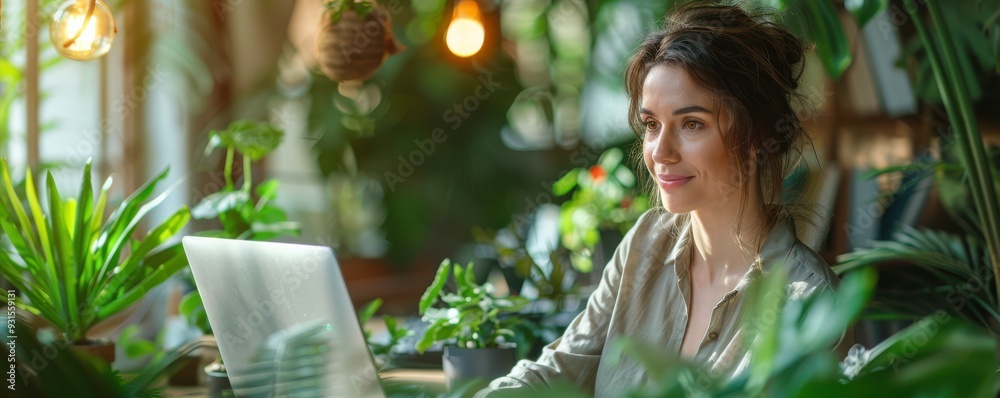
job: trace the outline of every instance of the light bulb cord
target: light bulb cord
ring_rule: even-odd
[[[76,40],[80,37],[90,22],[92,18],[93,13],[96,7],[97,0],[91,0],[86,15],[82,24],[73,37],[67,40],[63,43],[63,47],[67,48],[74,44]]]

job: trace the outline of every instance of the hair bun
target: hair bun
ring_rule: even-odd
[[[774,64],[783,72],[782,75],[786,79],[785,83],[793,90],[798,87],[798,82],[804,68],[804,50],[802,42],[794,35],[783,29],[775,27],[771,30],[775,32],[777,38],[776,43],[778,46],[779,55],[781,59],[775,60]]]

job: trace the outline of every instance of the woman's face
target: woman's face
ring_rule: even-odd
[[[647,168],[658,187],[663,205],[670,213],[684,213],[702,209],[719,208],[735,208],[739,200],[736,189],[736,173],[722,139],[723,127],[716,124],[717,119],[723,126],[728,126],[728,119],[725,114],[720,115],[713,97],[701,90],[681,67],[659,65],[652,68],[644,81],[639,115],[644,125],[643,144],[643,157]]]

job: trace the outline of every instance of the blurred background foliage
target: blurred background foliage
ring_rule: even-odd
[[[308,129],[318,136],[319,167],[325,175],[347,174],[359,181],[382,181],[385,210],[385,231],[389,257],[399,264],[411,261],[427,245],[448,247],[467,240],[472,226],[503,226],[516,213],[527,213],[553,200],[550,186],[542,182],[554,182],[574,166],[588,166],[596,162],[596,155],[582,156],[581,97],[593,41],[594,11],[605,2],[561,1],[507,1],[484,10],[484,23],[498,25],[500,37],[487,37],[486,49],[470,60],[453,57],[442,44],[447,13],[445,1],[417,1],[393,19],[398,39],[408,50],[390,58],[374,78],[366,83],[334,83],[317,74],[308,92],[311,100]],[[616,144],[628,143],[630,138],[619,129],[609,129]],[[443,132],[444,142],[431,141],[436,128]],[[618,53],[613,68],[620,68],[623,58]],[[534,199],[541,193],[549,193],[540,203]],[[620,87],[620,78],[611,78]]]
[[[368,194],[366,199],[339,204],[341,214],[364,214],[354,210],[369,200],[382,200],[382,224],[388,257],[396,264],[405,264],[426,253],[461,244],[473,226],[502,227],[513,217],[529,215],[541,205],[566,201],[550,185],[576,168],[594,166],[605,147],[620,146],[629,154],[634,138],[626,128],[622,69],[636,42],[663,17],[665,11],[679,2],[573,0],[484,2],[484,21],[488,33],[483,51],[470,59],[457,58],[442,44],[450,7],[445,0],[414,1],[392,16],[396,37],[408,49],[391,57],[374,78],[362,83],[335,83],[314,72],[306,96],[310,97],[309,132],[317,139],[318,165],[324,176],[340,176],[341,187],[359,189],[380,181],[383,189]],[[744,3],[749,8],[776,11],[776,18],[786,18],[804,38],[817,43],[817,53],[830,76],[838,77],[850,62],[850,48],[832,3],[755,1]],[[475,96],[485,81],[497,83],[484,99]],[[593,237],[571,246],[570,251],[595,245]],[[446,137],[444,143],[430,141],[437,128]],[[591,269],[579,254],[572,263],[587,270]],[[623,164],[636,171],[635,159],[626,159]],[[633,181],[626,188],[640,188]]]

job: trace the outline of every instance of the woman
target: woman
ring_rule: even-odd
[[[790,215],[794,206],[778,206],[783,178],[804,135],[792,105],[803,60],[802,44],[791,33],[735,7],[701,3],[683,7],[667,19],[667,27],[648,36],[628,63],[626,74],[630,124],[641,140],[643,159],[662,207],[645,213],[623,240],[606,269],[598,289],[562,337],[546,347],[537,362],[521,361],[508,376],[496,380],[476,396],[517,388],[541,389],[559,379],[584,387],[599,396],[616,396],[649,381],[641,365],[627,357],[612,366],[607,354],[612,342],[622,337],[639,339],[709,367],[717,375],[730,376],[745,370],[750,360],[738,318],[748,283],[777,266],[787,267],[790,276],[788,288],[792,300],[836,285],[838,279],[820,257],[797,239]]]

